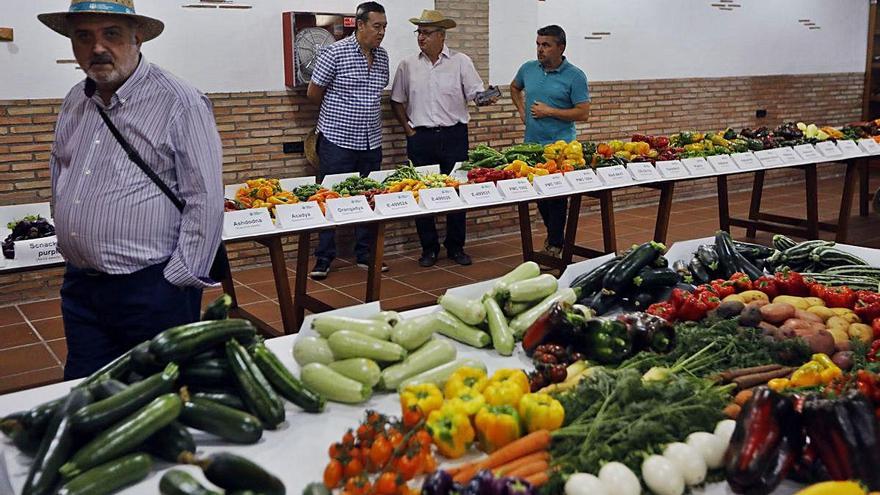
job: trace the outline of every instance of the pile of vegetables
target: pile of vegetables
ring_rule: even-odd
[[[371,191],[383,191],[384,189],[383,185],[377,181],[367,177],[351,176],[336,184],[332,187],[332,191],[337,192],[341,197],[361,195]]]
[[[4,257],[8,259],[14,259],[15,254],[14,249],[14,242],[19,241],[30,240],[54,236],[55,234],[55,228],[48,220],[38,215],[29,215],[20,220],[9,222],[6,227],[12,232],[3,240],[2,249]]]
[[[245,184],[236,191],[235,201],[228,209],[268,208],[273,217],[276,204],[291,204],[299,202],[297,195],[290,191],[284,191],[281,186],[279,179],[271,179],[260,178],[256,179],[247,180]]]

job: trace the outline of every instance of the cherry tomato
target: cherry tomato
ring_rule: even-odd
[[[395,430],[391,429],[393,430],[389,430],[388,438],[391,443],[392,447],[396,449],[403,441],[403,435]]]
[[[338,459],[346,449],[340,442],[338,442],[331,445],[328,450],[328,454],[331,459]]]
[[[395,495],[398,490],[398,476],[391,472],[384,472],[377,480],[375,484],[375,492],[379,495]]]
[[[342,444],[349,447],[354,445],[354,440],[355,438],[352,430],[350,428],[344,435],[342,439]]]
[[[402,416],[403,424],[405,428],[412,428],[418,424],[423,418],[422,413],[416,408],[409,408],[404,410]]]
[[[388,439],[380,435],[375,440],[370,450],[369,457],[374,466],[381,469],[387,464],[392,454],[393,448]]]
[[[361,424],[357,430],[357,439],[361,441],[369,441],[373,439],[375,432],[372,427],[366,424]]]
[[[336,459],[332,459],[326,466],[323,475],[323,483],[327,488],[332,490],[339,486],[343,475],[343,467],[340,461]]]
[[[357,476],[364,472],[364,465],[360,458],[353,458],[345,465],[344,472],[345,476],[349,478]]]
[[[397,459],[397,473],[405,480],[410,480],[414,478],[419,470],[421,462],[418,456],[410,456],[406,454]]]
[[[422,460],[422,466],[424,473],[431,473],[437,470],[437,462],[435,457],[429,452],[422,452],[423,459]]]
[[[422,448],[429,448],[432,444],[432,439],[430,434],[425,430],[423,429],[418,431],[415,435],[418,441]]]
[[[352,495],[363,495],[368,492],[369,482],[361,477],[353,477],[349,478],[345,485],[345,491]]]

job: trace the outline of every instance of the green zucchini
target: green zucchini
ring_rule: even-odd
[[[372,388],[380,381],[382,371],[376,362],[366,358],[351,358],[343,360],[336,361],[327,365],[330,368],[347,377],[362,383]],[[391,368],[400,364],[391,366],[385,369]]]
[[[528,261],[521,264],[503,276],[497,279],[490,293],[491,296],[496,297],[503,293],[506,293],[509,284],[520,281],[539,276],[541,274],[540,267],[536,262]]]
[[[416,351],[411,354],[401,363],[387,367],[381,373],[381,388],[388,390],[395,390],[402,382],[411,377],[456,359],[456,350],[453,344],[445,340],[432,340]]]
[[[463,367],[473,367],[486,371],[486,367],[484,363],[478,360],[470,358],[462,358],[451,362],[444,364],[411,377],[400,384],[399,390],[405,389],[406,387],[425,383],[432,383],[442,388],[451,375],[457,370]]]
[[[276,355],[263,344],[259,342],[252,351],[254,361],[270,383],[281,396],[308,412],[317,413],[322,411],[324,407],[324,399],[303,385],[281,362]]]
[[[322,483],[318,482],[313,482],[306,486],[303,491],[302,495],[332,495],[331,491]]]
[[[179,416],[183,405],[177,394],[170,393],[158,397],[142,408],[96,436],[78,451],[74,456],[58,470],[67,479],[74,477],[89,469],[131,452],[140,447],[146,439],[172,422]]]
[[[326,339],[321,337],[307,336],[296,336],[292,352],[295,361],[301,366],[314,362],[328,364],[336,359]]]
[[[434,334],[436,323],[434,313],[401,320],[397,325],[392,328],[391,337],[391,341],[401,346],[408,351],[412,351],[424,345]]]
[[[131,354],[133,350],[130,349],[89,376],[79,383],[76,387],[87,387],[96,381],[104,377],[112,378],[121,380],[131,371],[132,367]]]
[[[106,379],[97,382],[89,388],[96,400],[102,400],[110,397],[130,387],[126,384],[114,379]]]
[[[58,492],[59,495],[105,495],[113,493],[125,487],[136,483],[147,477],[152,467],[152,459],[148,454],[140,453],[135,453],[111,461],[93,468],[65,483]]]
[[[145,376],[151,375],[163,369],[166,363],[161,363],[153,353],[149,349],[151,341],[144,341],[131,349],[131,366],[133,371]]]
[[[21,424],[24,428],[38,433],[40,438],[48,425],[56,410],[66,402],[67,395],[61,397],[38,405],[28,410],[20,420]]]
[[[283,403],[272,388],[266,378],[254,362],[243,346],[234,339],[230,339],[226,345],[227,355],[242,396],[250,411],[254,413],[268,428],[274,429],[285,420],[285,412]]]
[[[495,298],[485,297],[482,303],[485,309],[487,315],[488,325],[494,349],[500,354],[504,356],[508,356],[512,355],[515,344],[515,339],[501,308]],[[529,282],[530,281],[514,283],[510,287],[512,288],[518,284]],[[511,292],[511,300],[513,300],[513,292]],[[540,276],[533,280],[541,278]]]
[[[189,363],[195,363],[209,360],[218,359],[225,359],[226,357],[225,349],[224,345],[218,345],[204,352],[195,355],[186,362]],[[242,339],[238,339],[240,343],[242,343]]]
[[[860,257],[833,247],[817,247],[810,253],[810,259],[827,267],[846,265],[851,266],[856,265],[869,266],[869,263]]]
[[[457,296],[446,293],[438,299],[438,304],[448,312],[455,316],[467,325],[475,326],[484,322],[486,317],[486,312],[479,300]]]
[[[763,245],[739,241],[733,240],[734,246],[737,252],[752,260],[764,259],[770,256],[774,253],[774,249]]]
[[[800,274],[805,278],[808,278],[827,286],[846,286],[854,290],[868,290],[876,292],[880,291],[880,280],[874,278],[858,276],[832,275],[805,272]]]
[[[150,351],[162,362],[176,361],[181,362],[191,357],[208,350],[232,338],[254,338],[256,329],[251,322],[241,319],[203,321],[182,325],[165,330],[153,338],[150,345]]]
[[[233,393],[218,391],[200,391],[192,393],[192,397],[213,401],[241,411],[246,411],[247,407],[239,396]]]
[[[185,426],[178,421],[174,421],[169,424],[148,438],[144,444],[145,450],[155,456],[168,462],[175,463],[183,463],[194,455],[197,447],[193,438],[186,426]]]
[[[382,320],[374,319],[363,319],[332,315],[318,315],[312,321],[312,328],[320,335],[326,339],[338,331],[343,330],[351,331],[366,335],[379,340],[389,340],[391,332],[391,326]]]
[[[28,475],[22,490],[22,495],[41,495],[51,493],[58,478],[59,467],[67,461],[74,448],[75,439],[71,419],[73,413],[90,402],[92,398],[91,393],[85,389],[74,389],[67,397],[63,404],[55,410],[29,470]]]
[[[0,419],[0,431],[9,438],[11,438],[12,434],[16,429],[20,429],[22,420],[27,413],[27,411],[18,411],[7,415]]]
[[[620,260],[620,262],[609,270],[603,279],[603,288],[616,292],[620,292],[627,288],[631,283],[632,279],[637,275],[642,268],[654,262],[655,259],[664,252],[666,248],[663,244],[652,241],[638,246]]]
[[[574,288],[580,288],[583,293],[592,293],[602,289],[601,285],[605,275],[611,268],[618,264],[620,260],[617,256],[603,263],[592,270],[578,276],[570,283],[569,287]]]
[[[184,364],[181,370],[180,377],[180,381],[189,385],[201,385],[206,386],[223,385],[234,380],[228,360],[224,358],[218,358]]]
[[[526,311],[534,305],[533,303],[520,303],[514,302],[507,300],[509,301],[505,301],[503,308],[502,307],[504,313],[508,318],[512,318]]]
[[[399,362],[407,356],[407,350],[395,343],[375,338],[358,332],[346,330],[339,330],[328,337],[328,343],[335,357],[342,359],[357,357],[363,357],[382,362]]]
[[[222,488],[228,492],[239,490],[252,490],[263,495],[285,495],[285,487],[281,480],[266,471],[258,465],[245,458],[230,453],[220,452],[208,456],[196,462],[202,469],[207,479],[212,483]]]
[[[190,397],[184,402],[179,421],[188,426],[215,435],[229,442],[244,444],[252,444],[258,442],[262,436],[263,430],[259,419],[245,412],[208,400]]]
[[[641,290],[660,287],[669,287],[673,286],[681,281],[680,276],[673,270],[669,268],[656,268],[644,267],[633,281],[633,284]]]
[[[435,313],[435,320],[437,324],[437,332],[447,337],[458,341],[470,346],[478,348],[486,347],[491,341],[489,334],[477,328],[467,325],[449,312],[442,310]]]
[[[229,295],[224,293],[206,306],[200,319],[204,321],[211,320],[223,320],[228,318],[228,313],[232,306],[232,297]]]
[[[817,240],[810,240],[798,244],[783,251],[783,258],[787,264],[798,263],[807,263],[810,255],[815,248],[822,247],[829,247],[834,245],[835,243],[831,241]]]
[[[370,317],[370,319],[374,319],[385,322],[388,325],[393,329],[402,319],[400,315],[397,311],[382,311]]]
[[[797,245],[797,242],[790,238],[784,235],[780,234],[775,234],[772,239],[772,243],[775,249],[779,251],[784,251],[788,249]]]
[[[46,429],[42,430],[26,429],[21,424],[14,424],[7,435],[11,440],[14,446],[23,453],[32,457],[37,455]]]
[[[179,469],[171,469],[164,474],[160,480],[159,487],[161,495],[221,495],[220,493],[209,489],[202,485],[197,479],[187,472]]]
[[[363,402],[369,399],[372,393],[372,388],[362,383],[347,377],[334,370],[328,366],[320,363],[311,363],[304,366],[301,371],[301,379],[306,386],[328,400],[336,402],[354,404]]]
[[[128,387],[124,390],[112,396],[84,407],[75,413],[72,417],[72,423],[76,432],[92,433],[100,431],[110,426],[141,408],[156,398],[173,390],[175,382],[179,374],[177,365],[171,362],[163,371]]]
[[[827,269],[822,272],[824,274],[834,274],[856,276],[861,276],[880,279],[880,268],[860,265],[842,265],[840,266],[835,266]]]
[[[516,340],[520,340],[526,329],[530,326],[542,315],[551,309],[557,302],[564,301],[570,304],[574,304],[578,300],[579,289],[565,288],[557,291],[529,309],[513,318],[508,325]]]
[[[515,282],[508,285],[507,289],[507,293],[510,300],[516,302],[534,302],[542,299],[555,292],[558,288],[558,281],[553,275],[547,274],[543,274],[527,280]]]

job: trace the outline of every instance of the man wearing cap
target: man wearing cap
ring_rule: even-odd
[[[386,51],[380,45],[384,37],[387,23],[384,7],[375,2],[364,2],[356,8],[356,30],[354,34],[327,47],[320,54],[307,90],[307,98],[320,105],[317,128],[320,133],[318,148],[320,179],[329,174],[358,173],[365,178],[371,172],[380,168],[382,157],[382,133],[381,100],[382,94],[389,81],[389,59]],[[319,244],[315,252],[316,263],[309,275],[314,279],[326,279],[336,252],[334,230],[322,230],[319,237]],[[358,266],[365,268],[369,266],[372,236],[366,227],[355,227],[356,240],[355,253]],[[382,272],[388,268],[383,262]]]
[[[161,21],[136,14],[132,0],[73,1],[68,11],[39,15],[39,20],[55,31],[71,39],[74,56],[88,77],[73,88],[64,99],[58,118],[50,164],[54,217],[59,246],[67,262],[61,293],[62,312],[68,351],[64,379],[86,376],[139,343],[169,327],[198,320],[202,288],[214,283],[208,276],[220,239],[223,212],[222,149],[209,100],[193,87],[147,61],[140,53],[141,44],[158,36],[165,28]],[[184,205],[181,211],[160,188],[128,155],[103,119],[101,111],[148,166]]]
[[[403,127],[407,137],[407,156],[416,165],[439,164],[442,173],[450,174],[456,162],[467,161],[468,144],[468,102],[472,100],[484,89],[483,82],[469,57],[462,53],[450,50],[445,44],[446,30],[456,27],[456,22],[435,10],[424,10],[420,18],[413,18],[409,21],[417,26],[416,34],[420,52],[401,61],[392,84],[391,104],[396,118]],[[471,259],[464,251],[466,227],[465,212],[447,214],[447,230],[445,243],[448,258],[462,265],[471,265]],[[440,247],[438,235],[433,217],[418,217],[416,224],[423,251],[418,263],[425,268],[436,264]]]

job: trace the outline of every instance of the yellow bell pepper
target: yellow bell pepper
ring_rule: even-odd
[[[489,380],[489,384],[499,382],[504,382],[509,381],[515,383],[521,389],[523,394],[530,393],[529,379],[523,370],[512,368],[503,368],[496,371]]]
[[[812,485],[796,493],[796,495],[865,495],[866,491],[857,483],[853,481],[828,481]]]
[[[776,392],[781,392],[791,386],[790,380],[786,378],[777,378],[775,379],[771,379],[767,384],[770,389]]]
[[[792,374],[791,381],[791,385],[794,387],[809,387],[816,386],[822,383],[821,376],[822,368],[820,364],[814,361],[810,361],[802,366]]]
[[[539,430],[545,430],[552,431],[561,427],[564,420],[565,412],[561,403],[548,394],[542,393],[531,393],[523,396],[519,404],[518,410],[521,418],[526,429],[529,433]]]
[[[454,459],[460,457],[466,453],[474,439],[475,433],[467,414],[454,404],[447,403],[442,408],[432,411],[428,417],[426,424],[426,428],[441,454],[448,458]]]
[[[488,405],[497,406],[503,405],[518,406],[521,399],[525,394],[518,384],[512,381],[503,381],[499,382],[490,382],[483,391],[483,395]]]
[[[425,383],[423,384],[411,385],[404,388],[400,395],[401,408],[404,412],[415,408],[419,410],[425,418],[432,412],[439,409],[443,406],[443,395],[439,388],[432,383]]]
[[[448,401],[461,409],[471,418],[475,416],[485,405],[485,399],[482,394],[471,388],[465,388],[463,389],[459,389],[458,395]]]
[[[459,395],[461,389],[472,389],[478,392],[482,392],[488,382],[487,374],[482,369],[471,367],[462,367],[455,371],[449,378],[444,387],[444,394],[447,399],[452,399]]]
[[[475,418],[476,434],[481,450],[490,453],[520,438],[522,434],[519,415],[514,407],[506,405],[504,406],[486,406],[480,409]]]

